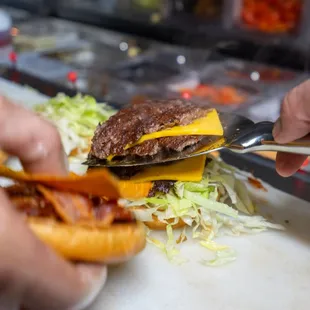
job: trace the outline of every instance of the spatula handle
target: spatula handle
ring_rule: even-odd
[[[307,155],[310,155],[310,136],[295,141],[291,143],[283,144],[279,144],[275,142],[272,133],[274,123],[270,122],[258,122],[248,130],[241,135],[232,143],[230,147],[233,151],[241,153],[245,153],[259,151],[270,151],[291,153]]]

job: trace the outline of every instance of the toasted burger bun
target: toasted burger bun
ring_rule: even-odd
[[[58,222],[52,219],[30,217],[26,219],[30,228],[39,239],[52,248],[59,254],[65,258],[71,260],[78,261],[97,262],[109,264],[119,263],[126,261],[144,249],[146,243],[145,234],[145,227],[140,223],[130,223],[114,224],[105,229],[100,228],[92,228],[70,225]]]

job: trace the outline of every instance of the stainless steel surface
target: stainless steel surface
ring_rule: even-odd
[[[128,157],[117,160],[109,161],[92,159],[88,159],[84,164],[91,166],[104,166],[109,167],[134,166],[156,164],[198,156],[226,148],[234,152],[243,154],[246,153],[260,151],[276,151],[299,154],[310,155],[310,140],[295,141],[294,143],[280,145],[275,142],[272,135],[273,123],[271,122],[263,122],[255,123],[244,117],[227,113],[220,113],[220,119],[224,129],[224,137],[211,137],[202,143],[198,150],[187,150],[182,152],[168,153],[162,153],[155,156],[145,157],[128,158]]]
[[[1,9],[5,11],[10,15],[12,19],[14,24],[19,22],[24,21],[31,18],[32,16],[33,15],[26,11],[25,10],[12,8],[4,5],[1,5],[0,8]]]

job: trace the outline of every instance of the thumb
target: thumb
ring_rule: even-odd
[[[274,140],[278,143],[287,143],[303,137],[307,135],[310,131],[310,80],[306,81],[293,89],[285,96],[281,109],[280,117],[275,124],[273,131]]]
[[[88,289],[85,294],[82,298],[71,310],[82,310],[89,306],[93,302],[100,292],[105,284],[107,277],[107,267],[102,265],[90,264],[78,263],[76,265],[76,269],[79,275],[81,280],[85,285]]]

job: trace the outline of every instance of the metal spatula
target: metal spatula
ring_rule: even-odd
[[[305,139],[287,144],[278,144],[274,141],[272,133],[273,126],[273,122],[262,122],[256,123],[244,117],[228,113],[218,113],[224,129],[224,137],[217,137],[213,136],[205,139],[198,145],[193,148],[188,148],[181,152],[163,152],[154,156],[142,157],[129,157],[114,159],[110,162],[105,160],[89,159],[83,164],[90,166],[123,167],[129,166],[150,165],[168,162],[203,155],[218,150],[225,149],[225,148],[237,153],[246,153],[260,151],[276,151],[299,154],[310,155],[310,140]]]

